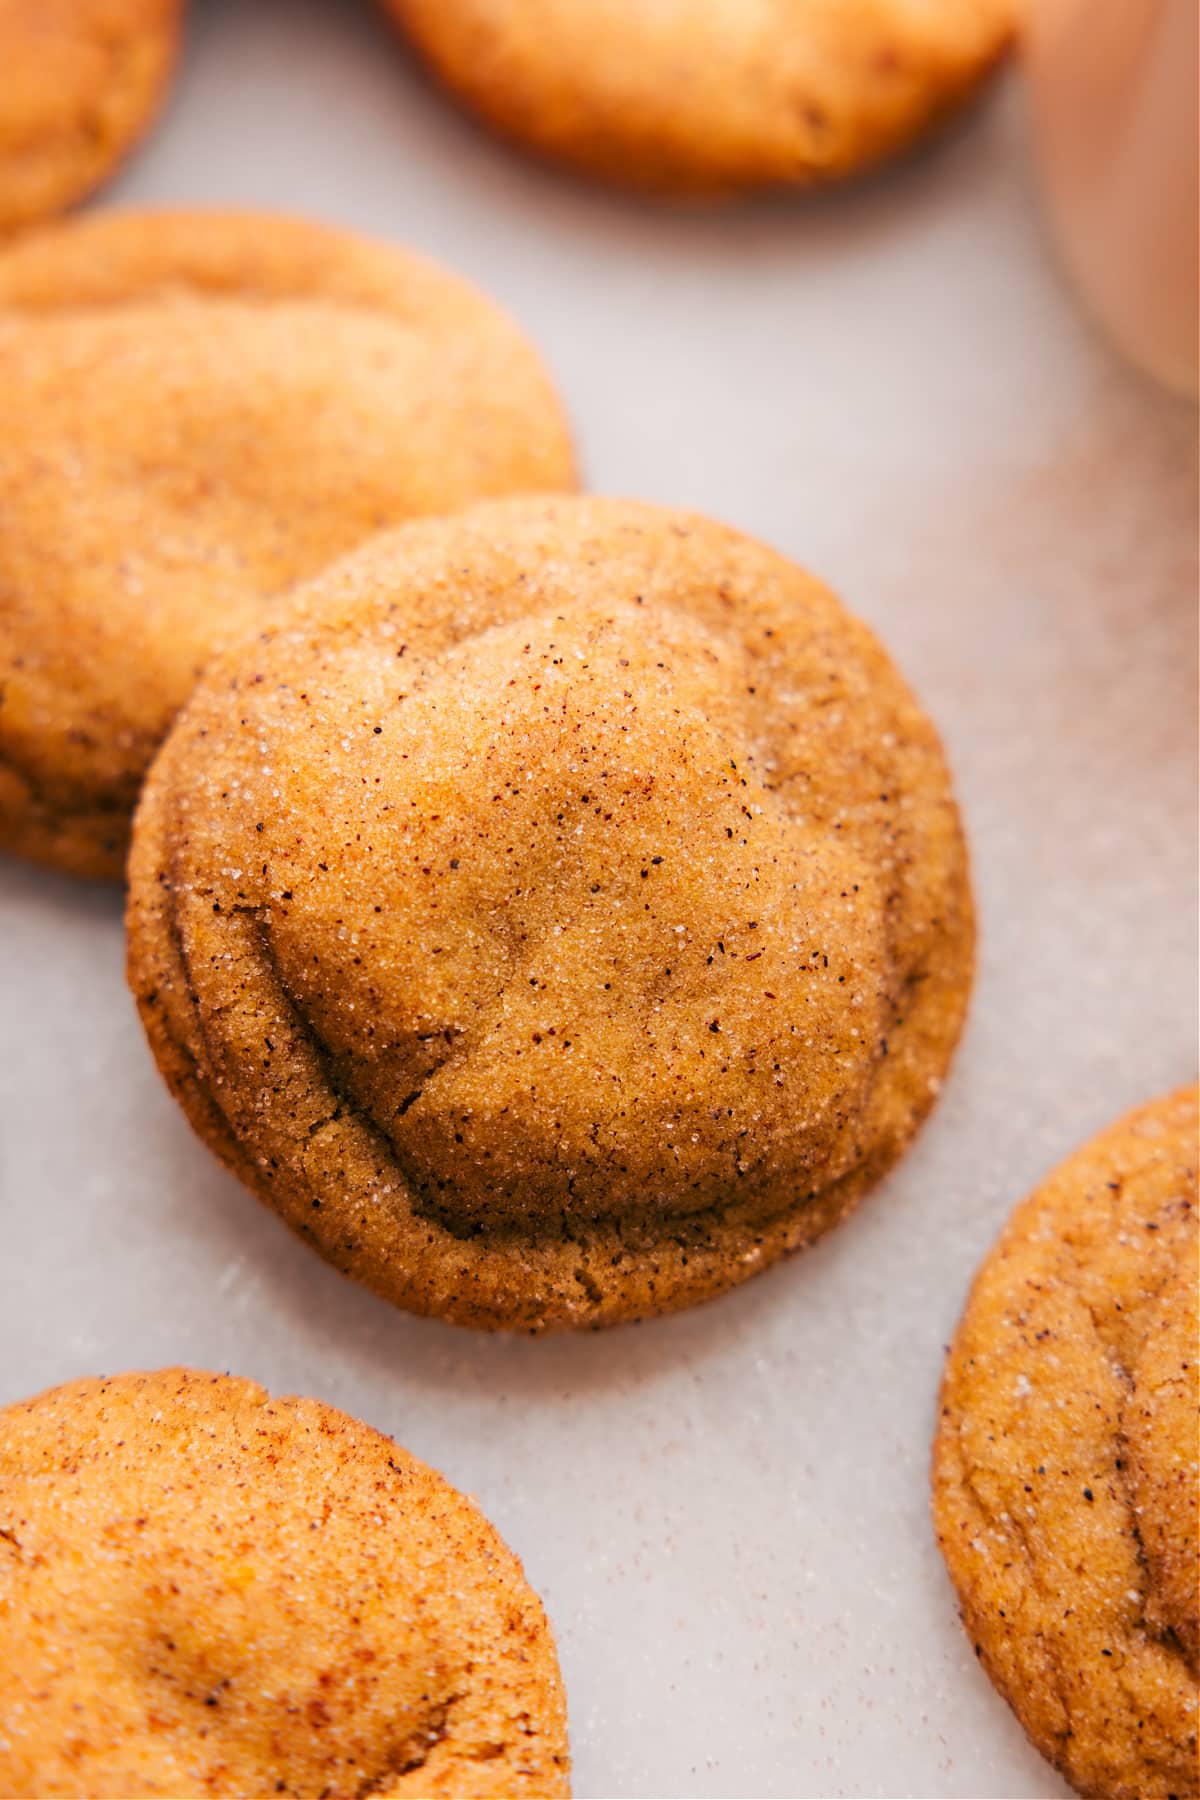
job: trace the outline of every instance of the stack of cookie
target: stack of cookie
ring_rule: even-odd
[[[469,1326],[539,1333],[645,1319],[715,1297],[836,1226],[904,1152],[942,1087],[973,981],[974,919],[963,832],[937,733],[880,644],[823,584],[768,548],[693,513],[577,495],[569,426],[537,351],[488,299],[410,254],[303,221],[224,213],[110,214],[21,235],[0,257],[0,846],[75,875],[128,880],[128,973],[155,1060],[198,1135],[244,1184],[335,1266],[405,1309]],[[549,1626],[515,1559],[470,1502],[380,1434],[313,1400],[272,1399],[247,1380],[179,1370],[75,1382],[0,1413],[0,1786],[5,1794],[561,1795],[569,1790],[564,1698]],[[1080,1154],[1019,1210],[976,1284],[946,1368],[933,1472],[937,1530],[980,1658],[1037,1743],[1084,1795],[1197,1794],[1196,1091],[1149,1106]],[[974,90],[1009,38],[1009,0],[743,5],[602,8],[579,55],[577,5],[388,2],[438,77],[498,129],[581,171],[665,195],[703,197],[845,175],[911,142]],[[0,40],[17,75],[0,78],[0,229],[60,210],[97,183],[148,118],[170,65],[178,5],[0,1]]]

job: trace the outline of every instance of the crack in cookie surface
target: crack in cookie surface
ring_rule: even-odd
[[[253,1183],[332,1255],[403,1302],[483,1323],[592,1323],[703,1297],[820,1229],[898,1152],[929,1104],[956,1035],[970,974],[971,920],[961,836],[935,737],[872,639],[824,590],[779,558],[709,523],[623,503],[506,503],[383,541],[312,589],[280,627],[215,672],[163,754],[144,805],[131,909],[131,971],[161,1062],[185,1043],[205,1095],[262,1174]]]

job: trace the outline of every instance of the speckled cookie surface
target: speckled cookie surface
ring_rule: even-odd
[[[504,314],[456,278],[397,249],[298,220],[248,214],[107,213],[26,237],[0,258],[0,846],[84,874],[120,875],[134,800],[152,753],[217,643],[263,618],[278,595],[382,527],[491,494],[572,486],[572,455],[561,410],[534,350]]]
[[[546,1615],[513,1556],[472,1502],[382,1434],[313,1399],[273,1398],[251,1381],[178,1369],[72,1382],[0,1413],[0,1789],[8,1798],[70,1796],[99,1800],[148,1796],[438,1797],[563,1796],[569,1792],[565,1707]]]
[[[77,203],[102,182],[142,135],[159,109],[175,60],[182,19],[182,0],[0,0],[0,235],[49,217]]]
[[[1033,1740],[1082,1794],[1109,1800],[1184,1800],[1197,1794],[1198,1449],[1200,1394],[1198,1387],[1197,1091],[1193,1087],[1133,1112],[1068,1160],[1017,1211],[977,1278],[947,1361],[933,1464],[934,1511],[938,1535],[977,1654]]]
[[[529,1329],[606,1323],[682,1307],[737,1283],[835,1223],[902,1150],[933,1101],[961,1025],[972,968],[972,913],[960,827],[937,737],[876,641],[822,585],[774,552],[698,516],[615,500],[494,503],[381,538],[312,586],[287,619],[215,666],[163,747],[140,807],[130,868],[130,977],[156,1057],[196,1128],[238,1174],[333,1262],[405,1307],[475,1325]]]
[[[906,147],[969,98],[1003,51],[1013,31],[1017,0],[667,0],[382,0],[439,79],[487,123],[539,152],[596,177],[669,196],[715,197],[765,185],[807,185],[844,177]]]

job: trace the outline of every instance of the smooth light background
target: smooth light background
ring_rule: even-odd
[[[826,576],[881,632],[943,729],[971,834],[983,929],[978,987],[964,1048],[933,1120],[901,1168],[849,1224],[809,1255],[688,1316],[576,1340],[494,1340],[398,1315],[318,1262],[210,1160],[159,1085],[123,984],[119,896],[3,861],[0,874],[0,1402],[79,1374],[186,1361],[324,1397],[385,1429],[475,1495],[522,1556],[555,1621],[568,1685],[579,1796],[1048,1796],[1064,1793],[976,1667],[929,1531],[925,1473],[940,1361],[971,1275],[1013,1203],[1060,1157],[1126,1107],[1193,1075],[1195,1056],[1195,415],[1121,366],[1080,316],[1049,259],[1032,189],[1022,97],[1012,80],[939,145],[852,192],[695,214],[653,211],[547,172],[486,139],[424,85],[385,26],[352,0],[213,0],[200,5],[169,117],[105,203],[218,201],[307,211],[428,250],[488,288],[522,319],[558,372],[593,488],[696,506],[761,536]]]

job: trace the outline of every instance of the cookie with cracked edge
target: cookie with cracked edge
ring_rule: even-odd
[[[1081,1794],[1103,1800],[1193,1800],[1200,1788],[1197,1759],[1198,1513],[1198,1383],[1197,1090],[1191,1087],[1140,1108],[1071,1156],[1016,1212],[977,1277],[946,1362],[933,1460],[933,1503],[937,1534],[978,1657],[1035,1744]]]
[[[0,1411],[0,1790],[7,1796],[280,1796],[567,1796],[570,1766],[563,1694],[550,1625],[518,1562],[471,1501],[381,1433],[312,1398],[274,1398],[255,1383],[230,1376],[173,1369],[72,1382]]]
[[[572,451],[561,407],[534,348],[499,308],[454,276],[400,249],[298,219],[245,213],[151,212],[101,214],[27,236],[0,257],[0,847],[77,874],[121,876],[133,804],[154,750],[213,650],[268,616],[280,595],[381,528],[491,495],[574,486]]]
[[[1016,0],[716,0],[664,6],[626,0],[581,5],[578,0],[381,0],[438,80],[479,118],[512,140],[586,175],[666,197],[712,199],[759,187],[807,186],[845,178],[908,147],[968,101],[1008,46],[1016,19]]]
[[[972,975],[973,921],[963,837],[937,735],[874,637],[817,581],[774,552],[702,517],[630,502],[585,499],[497,502],[381,537],[314,584],[266,630],[211,668],[152,769],[135,828],[128,917],[130,981],[159,1067],[199,1133],[244,1182],[337,1266],[406,1308],[476,1326],[528,1330],[608,1324],[689,1306],[741,1281],[834,1225],[901,1153],[934,1100],[960,1029]]]
[[[182,27],[183,0],[0,0],[0,234],[28,226],[74,206],[105,181],[148,129],[159,110],[174,69]]]

